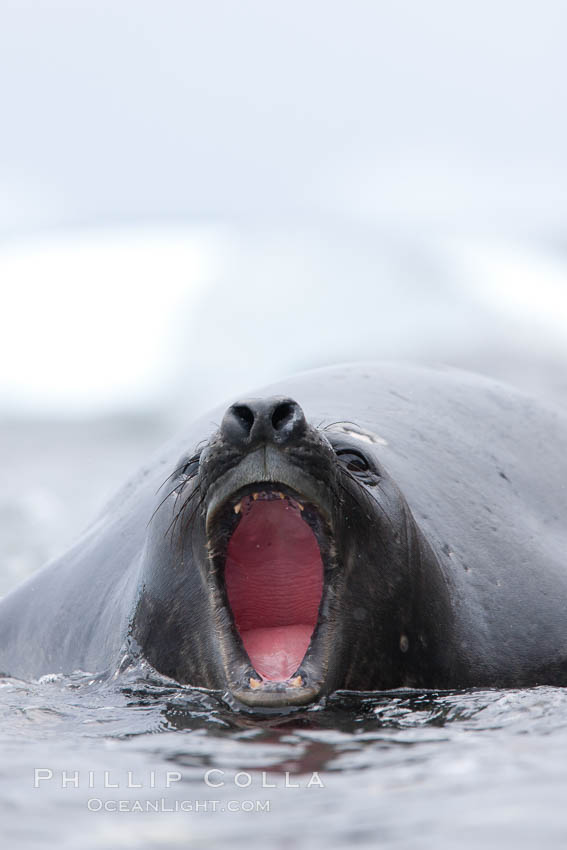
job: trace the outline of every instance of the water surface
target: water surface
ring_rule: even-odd
[[[3,829],[7,846],[102,847],[249,846],[257,842],[272,847],[504,847],[563,846],[565,835],[565,753],[567,749],[567,695],[562,689],[541,688],[519,691],[337,693],[309,708],[292,710],[283,717],[235,710],[224,694],[178,686],[137,665],[116,678],[78,673],[69,677],[49,676],[30,684],[7,678],[1,681]]]

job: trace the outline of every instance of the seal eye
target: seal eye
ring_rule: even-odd
[[[179,473],[179,477],[183,479],[189,479],[194,477],[197,473],[199,469],[200,453],[198,453],[187,459],[184,465],[180,467]]]
[[[369,464],[363,454],[353,449],[349,449],[347,450],[341,450],[337,451],[337,455],[349,471],[354,472],[366,472],[369,468]]]

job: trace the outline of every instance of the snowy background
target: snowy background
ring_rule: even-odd
[[[563,2],[334,2],[192,2],[0,0],[0,418],[0,456],[5,482],[0,499],[0,592],[66,546],[117,485],[156,445],[202,409],[290,371],[349,359],[398,358],[452,363],[492,374],[564,404],[567,397],[567,114],[565,103],[567,7]]]

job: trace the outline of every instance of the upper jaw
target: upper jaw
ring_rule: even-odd
[[[244,457],[237,465],[223,475],[210,487],[206,515],[206,532],[209,540],[214,521],[219,509],[238,491],[254,483],[263,484],[282,485],[300,494],[303,500],[316,505],[327,522],[331,524],[331,510],[328,489],[324,483],[305,473],[287,460],[283,452],[269,445],[257,449]]]
[[[206,511],[206,529],[209,564],[207,577],[226,675],[231,693],[240,702],[253,707],[279,708],[309,703],[327,689],[332,642],[336,639],[332,610],[337,598],[337,560],[333,535],[333,514],[328,486],[292,464],[281,450],[268,445],[251,452],[237,465],[223,475],[211,486]],[[226,529],[227,524],[234,526],[238,523],[238,506],[243,495],[255,491],[281,495],[294,500],[303,511],[302,515],[316,534],[323,563],[323,588],[317,623],[306,653],[297,671],[284,681],[266,680],[255,670],[244,648],[229,605],[223,574],[227,543],[232,531]]]

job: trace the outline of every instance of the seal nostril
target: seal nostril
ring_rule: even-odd
[[[293,399],[278,397],[263,399],[242,399],[232,405],[225,413],[220,429],[222,436],[234,445],[244,448],[249,448],[261,442],[273,442],[281,445],[299,439],[306,429],[306,422],[302,410]]]
[[[275,431],[279,431],[293,418],[294,412],[294,405],[285,401],[284,403],[278,404],[272,414],[272,425]]]
[[[252,411],[248,406],[242,405],[237,405],[233,407],[233,412],[236,417],[244,427],[247,433],[251,433],[250,432],[254,423],[254,415]]]

